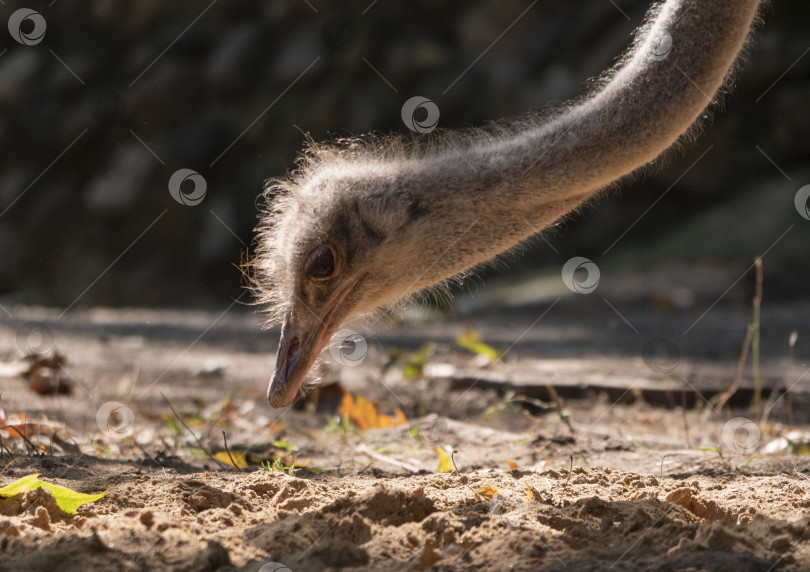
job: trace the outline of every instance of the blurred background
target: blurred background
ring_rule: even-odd
[[[446,129],[514,116],[576,95],[623,51],[650,4],[649,0],[329,2],[325,0],[162,2],[158,0],[19,2],[6,0],[0,5],[0,20],[10,22],[0,35],[0,303],[66,307],[102,306],[220,307],[241,294],[240,260],[249,254],[257,215],[256,202],[265,178],[279,176],[292,167],[306,132],[317,140],[371,131],[406,132],[400,108],[410,96],[428,97],[440,108],[439,126]],[[571,256],[588,256],[605,272],[648,273],[662,269],[680,273],[685,264],[697,273],[727,267],[732,276],[743,271],[764,252],[767,295],[791,300],[805,295],[810,284],[810,221],[802,217],[793,197],[810,180],[810,6],[805,0],[776,0],[769,6],[747,62],[721,112],[709,119],[700,138],[673,155],[653,176],[622,187],[516,254],[500,284],[530,283],[533,276],[556,275]],[[169,180],[181,168],[199,173],[205,197],[196,205],[182,205],[169,192]],[[182,184],[183,193],[203,192],[191,179]],[[728,285],[717,283],[712,298]],[[16,12],[26,7],[40,16]]]

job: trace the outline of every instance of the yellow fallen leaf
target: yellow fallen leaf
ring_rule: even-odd
[[[441,473],[452,472],[454,468],[451,457],[448,454],[444,449],[440,447],[435,448],[439,458],[439,465],[436,472]]]
[[[484,486],[474,491],[479,495],[483,497],[487,500],[491,500],[498,492],[498,490],[496,487],[488,486]]]
[[[507,463],[510,468],[511,471],[516,471],[518,468],[517,464],[515,462],[511,460],[507,460]]]
[[[0,496],[7,497],[16,495],[31,490],[38,488],[46,488],[50,490],[55,500],[58,507],[67,514],[75,514],[77,509],[82,505],[99,499],[106,495],[107,491],[95,495],[91,495],[77,492],[65,487],[60,486],[38,480],[39,472],[25,476],[10,484],[4,487],[0,488]]]
[[[37,488],[35,484],[38,480],[39,473],[34,473],[21,478],[14,482],[4,487],[0,488],[0,496],[13,496],[32,489]]]
[[[219,451],[213,455],[218,461],[237,468],[244,468],[248,466],[247,458],[244,452],[236,451],[230,451],[230,457],[227,451]],[[232,456],[233,461],[230,460]]]
[[[532,490],[528,483],[525,483],[527,488],[527,494],[525,498],[528,499],[533,499],[534,497]]]

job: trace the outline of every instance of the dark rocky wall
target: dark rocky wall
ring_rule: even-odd
[[[433,99],[441,110],[440,127],[458,127],[516,114],[573,96],[621,52],[649,3],[641,0],[526,1],[428,1],[328,2],[324,0],[183,2],[157,0],[25,2],[5,1],[0,10],[3,23],[20,7],[35,9],[47,23],[46,35],[36,45],[22,45],[2,28],[0,43],[0,300],[55,305],[198,305],[240,294],[240,273],[234,266],[251,243],[261,182],[290,168],[305,131],[316,139],[371,130],[406,131],[399,114],[404,101],[415,94]],[[810,66],[810,7],[805,0],[776,0],[724,113],[717,115],[696,144],[674,157],[662,171],[575,219],[551,238],[560,254],[539,247],[518,259],[524,267],[556,266],[567,256],[589,249],[598,254],[636,219],[712,143],[711,157],[701,162],[624,238],[616,258],[647,260],[656,254],[633,254],[660,237],[675,237],[697,217],[718,208],[734,213],[741,194],[751,194],[764,227],[750,244],[740,244],[751,223],[738,214],[707,224],[730,242],[717,252],[686,242],[670,244],[669,259],[708,256],[748,264],[767,237],[780,232],[786,197],[808,182]],[[199,172],[207,184],[205,200],[195,206],[182,206],[169,195],[168,181],[181,167]],[[771,265],[789,269],[802,261],[810,223],[794,216],[797,227],[786,244],[793,245]],[[763,194],[782,197],[769,213],[770,199],[755,202]],[[22,34],[35,33],[31,21],[23,23]],[[785,72],[764,97],[756,99]],[[785,173],[780,174],[763,152]]]

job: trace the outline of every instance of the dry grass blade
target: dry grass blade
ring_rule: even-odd
[[[193,432],[179,415],[163,392],[161,392],[161,396],[167,404],[178,421],[192,436],[197,442],[199,446],[208,457],[222,468],[226,468],[228,466],[214,457],[208,449],[204,447],[202,443],[195,433]],[[229,468],[231,468],[237,471],[240,470],[234,466]]]
[[[756,291],[753,301],[753,335],[751,347],[752,355],[752,365],[754,384],[754,388],[753,405],[756,411],[757,420],[761,420],[762,416],[762,387],[760,373],[760,313],[762,298],[763,275],[762,264],[762,260],[759,256],[755,261],[756,283]]]
[[[713,398],[714,404],[717,408],[721,410],[738,389],[741,383],[742,375],[747,359],[748,352],[751,345],[754,329],[754,325],[749,323],[744,341],[742,346],[734,381],[728,389],[717,397]]]
[[[375,452],[363,444],[354,449],[358,452],[366,455],[382,462],[395,466],[413,473],[419,473],[420,468],[412,464],[389,457]]]
[[[230,451],[230,449],[227,442],[226,432],[222,429],[222,433],[224,444],[225,450],[232,465],[238,469],[240,467],[239,466],[234,459]]]

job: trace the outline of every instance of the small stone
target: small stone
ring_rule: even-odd
[[[139,520],[147,529],[151,528],[155,521],[154,514],[152,511],[145,511],[140,515]]]

